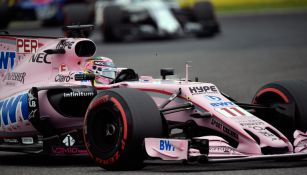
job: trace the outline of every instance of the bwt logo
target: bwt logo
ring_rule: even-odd
[[[21,112],[21,113],[23,120],[27,120],[28,118],[28,95],[26,94],[22,94],[17,96],[16,96],[0,101],[0,126],[5,125],[3,126],[8,126],[9,124],[13,124],[17,122],[17,115],[18,108]]]
[[[19,38],[16,40],[17,52],[18,53],[36,53],[38,48],[38,40],[28,39],[23,39]]]
[[[16,57],[16,53],[14,52],[5,52],[1,51],[0,54],[0,69],[4,69],[7,70],[8,68],[8,64],[10,61],[10,67],[12,70],[14,66],[14,62]]]
[[[211,103],[210,102],[211,106],[216,107],[225,107],[234,105],[234,103],[232,102],[217,102],[215,103]]]
[[[164,151],[175,151],[175,147],[171,144],[170,145],[170,141],[168,140],[160,140],[160,150],[162,151],[166,150]]]

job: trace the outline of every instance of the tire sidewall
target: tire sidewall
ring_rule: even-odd
[[[122,14],[122,10],[120,6],[116,5],[113,5],[105,7],[104,12],[103,19],[104,17],[104,22],[101,27],[102,33],[104,37],[104,41],[107,42],[118,42],[122,41],[124,37],[120,30],[121,26]]]
[[[91,152],[90,156],[98,163],[102,165],[110,165],[112,164],[120,158],[120,155],[124,153],[125,149],[125,147],[128,135],[128,130],[127,132],[128,126],[128,120],[127,116],[131,116],[130,111],[127,110],[127,105],[116,93],[108,94],[101,93],[94,99],[94,103],[91,103],[91,104],[88,109],[85,120],[84,125],[85,130],[84,135],[85,144],[88,150],[89,150],[90,148]],[[92,131],[87,129],[88,125],[92,125],[90,118],[94,111],[95,113],[95,108],[102,106],[100,105],[108,104],[106,103],[111,103],[115,105],[121,115],[116,116],[119,123],[120,128],[119,137],[117,143],[117,144],[113,149],[112,151],[108,152],[103,152],[99,149],[97,145],[92,145],[89,143],[93,143],[93,139],[94,139]]]
[[[306,131],[307,127],[306,124],[307,120],[305,115],[307,114],[305,109],[306,103],[305,98],[307,101],[307,93],[305,92],[307,87],[307,83],[304,81],[297,81],[294,80],[290,81],[286,81],[270,83],[260,88],[253,99],[252,103],[259,104],[259,99],[261,104],[261,98],[265,98],[269,97],[264,95],[270,95],[274,94],[275,96],[279,96],[279,99],[282,99],[282,104],[292,105],[294,111],[292,116],[280,114],[279,115],[281,122],[276,122],[275,127],[288,137],[289,140],[293,141],[293,132],[296,130]],[[266,118],[271,116],[263,116],[262,119],[266,120]]]

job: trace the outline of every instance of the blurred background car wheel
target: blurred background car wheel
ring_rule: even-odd
[[[196,20],[202,25],[202,31],[196,33],[196,36],[201,38],[202,37],[210,37],[220,32],[220,28],[219,24],[216,19],[214,7],[212,3],[208,1],[203,1],[205,2],[198,2],[194,5],[193,9]]]
[[[63,9],[64,22],[64,26],[75,25],[79,25],[90,24],[94,22],[94,10],[91,6],[84,3],[72,3],[74,4],[69,4],[64,6]],[[90,34],[90,33],[89,30],[85,35],[87,38]]]
[[[94,19],[93,13],[93,9],[83,3],[78,3],[74,4],[69,4],[64,6],[63,9],[64,21],[64,25],[69,25],[78,24],[82,25],[83,24],[88,24],[93,23]]]
[[[113,5],[105,7],[103,14],[104,12],[103,19],[103,23],[101,28],[102,30],[102,34],[105,42],[120,42],[124,40],[124,36],[122,32],[121,31],[122,16],[123,16],[122,10],[120,6]]]

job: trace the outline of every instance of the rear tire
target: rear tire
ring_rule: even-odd
[[[202,31],[197,33],[196,34],[197,37],[210,37],[220,32],[220,28],[219,24],[216,19],[214,7],[212,3],[208,1],[204,1],[206,2],[199,2],[195,4],[193,9],[195,18],[202,26]]]
[[[121,7],[119,6],[107,6],[106,8],[105,6],[103,17],[103,23],[101,28],[103,37],[105,42],[120,42],[124,40],[124,36],[121,31],[121,25],[123,16]]]
[[[89,106],[85,119],[84,132],[84,138],[86,146],[90,156],[103,168],[109,170],[135,170],[143,168],[143,163],[146,154],[143,146],[144,138],[151,137],[162,137],[163,133],[162,123],[162,119],[155,103],[146,93],[134,89],[118,88],[120,89],[115,89],[103,91],[94,98]]]
[[[287,137],[290,141],[294,141],[293,134],[295,130],[299,130],[305,132],[307,131],[307,81],[293,81],[286,81],[270,83],[260,88],[256,94],[253,100],[253,104],[259,104],[273,106],[278,106],[277,110],[257,110],[255,115],[266,121],[275,127]]]

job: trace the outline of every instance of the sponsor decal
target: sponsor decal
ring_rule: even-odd
[[[16,52],[5,51],[1,51],[0,54],[0,69],[8,70],[9,66],[9,62],[10,64],[10,68],[13,69],[14,67],[15,60],[16,56]]]
[[[57,154],[83,154],[88,152],[86,150],[82,150],[77,147],[52,147],[52,153]]]
[[[170,145],[170,141],[168,140],[160,140],[160,150],[163,151],[175,151],[175,147],[171,144]]]
[[[250,128],[252,128],[252,126],[266,125],[265,124],[263,121],[257,120],[247,120],[249,121],[244,121],[240,122],[241,127],[242,126],[246,126]]]
[[[62,142],[66,145],[64,146],[70,147],[74,145],[76,141],[75,140],[72,136],[68,134],[64,139]]]
[[[84,92],[80,91],[82,92],[76,92],[64,93],[64,98],[77,97],[90,97],[95,95],[94,92]]]
[[[28,94],[28,103],[30,108],[36,108],[37,106],[37,99],[34,95],[32,91],[29,93]]]
[[[3,139],[3,142],[6,143],[19,143],[17,139]]]
[[[73,44],[76,42],[70,41],[62,40],[57,44],[56,49],[65,49],[66,48],[71,49]]]
[[[31,119],[35,118],[37,110],[38,109],[32,109],[30,113],[29,114],[29,119]]]
[[[236,153],[237,152],[234,148],[223,146],[212,146],[214,147],[209,147],[209,152],[223,152],[232,153]]]
[[[36,53],[38,49],[38,40],[32,39],[26,39],[18,38],[16,41],[16,45],[17,53]]]
[[[29,120],[33,120],[34,118],[34,122],[35,121],[39,114],[38,97],[38,92],[36,88],[32,88],[28,93],[28,106],[29,114],[28,118]]]
[[[234,105],[234,103],[232,102],[218,102],[214,103],[210,103],[211,106],[216,107],[225,107]]]
[[[100,61],[94,61],[94,65],[100,66],[104,66],[106,64],[104,62]]]
[[[10,126],[8,125],[13,124],[17,123],[17,112],[20,111],[20,117],[24,120],[28,120],[28,94],[26,93],[24,94],[19,95],[0,101],[0,115],[1,119],[0,122],[0,126]]]
[[[222,123],[214,119],[211,120],[211,125],[215,127],[234,138],[238,139],[238,134],[222,124]]]
[[[16,86],[16,83],[14,82],[6,82],[5,85],[10,86]]]
[[[104,160],[98,157],[95,158],[95,160],[97,163],[107,165],[112,164],[117,160],[119,159],[120,155],[119,151],[118,151],[114,154],[115,155],[110,158],[106,160]]]
[[[74,79],[73,74],[74,76],[74,72],[69,72],[68,75],[58,74],[55,78],[55,82],[69,82],[69,81]]]
[[[69,70],[67,65],[63,64],[62,63],[59,67],[59,72],[64,72]]]
[[[91,81],[90,80],[83,80],[78,82],[82,82],[80,83],[86,85],[91,84]],[[74,74],[81,75],[86,75],[84,72],[80,71],[78,72],[77,72]]]
[[[205,95],[204,97],[209,100],[211,101],[215,101],[214,103],[210,103],[211,106],[216,107],[226,107],[236,105],[232,102],[228,101],[224,102],[226,101],[222,101],[222,98],[217,96],[209,95]]]
[[[253,116],[253,115],[241,108],[237,106],[233,106],[235,107],[229,107],[219,108],[215,108],[215,110],[225,116],[230,118],[235,117],[242,117],[249,116],[249,117]]]
[[[209,95],[205,95],[205,99],[206,98],[211,101],[221,101],[222,99],[222,98],[215,96]]]
[[[31,137],[22,137],[21,139],[23,144],[33,144],[34,143],[34,139]]]
[[[189,87],[190,93],[193,95],[203,94],[210,93],[218,93],[218,91],[216,87],[217,86],[197,86],[193,87]]]
[[[24,71],[23,73],[11,72],[12,73],[7,73],[6,78],[6,80],[10,80],[22,82],[20,83],[24,84],[25,76],[26,78],[26,74]]]
[[[267,137],[273,138],[271,139],[273,140],[278,140],[278,138],[264,127],[260,126],[253,126],[252,128],[257,131],[259,132],[257,133],[259,133]]]
[[[38,63],[51,64],[51,62],[47,60],[47,54],[45,53],[36,53],[38,54],[33,54],[29,61],[29,62]]]

